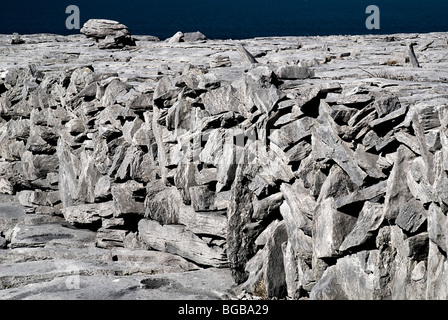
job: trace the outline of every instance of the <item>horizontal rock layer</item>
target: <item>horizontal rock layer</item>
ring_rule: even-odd
[[[415,35],[422,46],[415,49],[422,68],[413,68],[407,60],[407,43],[414,35],[380,36],[263,38],[234,41],[207,40],[202,34],[178,34],[161,43],[151,37],[135,36],[137,47],[114,50],[92,46],[92,41],[81,36],[64,37],[48,35],[22,36],[26,43],[12,46],[6,36],[1,37],[0,88],[0,192],[13,195],[27,210],[25,217],[17,202],[7,202],[0,216],[0,248],[2,268],[0,282],[3,287],[18,287],[68,276],[67,265],[78,265],[79,276],[120,274],[139,273],[177,272],[206,268],[229,268],[239,290],[262,298],[361,299],[446,299],[446,216],[448,209],[448,75],[447,46],[440,34]],[[143,262],[152,253],[157,266],[114,264],[136,253]],[[43,266],[38,260],[70,261],[75,258],[57,250],[68,247],[79,251],[77,263]],[[87,263],[83,257],[110,255],[105,264]],[[22,266],[30,257],[33,249],[35,263]]]

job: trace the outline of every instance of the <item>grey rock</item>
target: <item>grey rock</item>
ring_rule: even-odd
[[[342,198],[355,191],[357,187],[351,180],[349,176],[337,165],[333,165],[330,170],[328,175],[322,185],[317,200],[318,203],[329,197],[338,198]]]
[[[308,289],[308,285],[309,283],[306,278],[305,274],[309,269],[308,265],[295,253],[290,242],[284,242],[282,246],[283,251],[285,279],[287,291],[287,296],[292,299],[298,299],[301,297],[303,290]]]
[[[336,199],[335,203],[335,207],[339,210],[344,210],[344,207],[354,204],[366,201],[367,200],[372,200],[387,193],[387,181],[382,181],[372,186],[357,190],[345,196]]]
[[[229,57],[228,56],[218,55],[214,57],[210,63],[210,68],[231,67],[232,65],[232,64]]]
[[[177,225],[166,225],[162,226],[158,222],[142,219],[138,225],[140,235],[145,243],[147,243],[151,248],[180,256],[201,265],[220,267],[225,267],[228,263],[224,253],[224,249],[218,246],[211,244],[209,245],[191,232],[187,230],[185,226]]]
[[[175,43],[184,42],[184,33],[183,33],[179,31],[176,34],[166,40],[169,43]]]
[[[55,244],[68,247],[84,247],[89,245],[93,245],[93,241],[95,236],[95,232],[89,231],[72,229],[62,225],[54,224],[43,224],[35,225],[17,224],[12,231],[10,242],[10,246],[13,250],[14,248],[33,247],[43,247],[49,245],[55,245]]]
[[[115,217],[120,217],[127,214],[131,214],[144,215],[145,211],[144,203],[146,194],[146,190],[143,185],[135,181],[132,180],[125,183],[112,186],[111,190],[115,212]]]
[[[268,251],[267,256],[266,267],[264,280],[267,297],[276,297],[280,298],[286,296],[287,291],[283,255],[282,245],[289,239],[284,221],[276,227],[266,246],[266,250]]]
[[[306,193],[306,189],[302,186],[298,180],[293,186],[283,183],[280,188],[280,189],[286,202],[281,206],[285,209],[281,213],[287,224],[290,236],[290,240],[293,244],[295,230],[300,229],[307,235],[312,235],[312,221],[317,205],[313,197]]]
[[[136,44],[135,39],[128,35],[121,33],[119,33],[115,36],[107,35],[105,38],[98,41],[98,47],[101,49],[116,49],[123,48],[126,46],[136,46]]]
[[[378,251],[361,251],[361,252],[339,259],[336,264],[327,269],[321,279],[314,286],[310,294],[310,299],[315,300],[372,300],[380,298],[381,289],[379,280],[380,276],[379,271],[375,266],[374,259],[378,259]]]
[[[317,209],[313,222],[313,252],[317,258],[327,258],[336,257],[340,254],[339,250],[345,239],[353,229],[357,221],[356,217],[346,214],[336,210],[334,204],[334,198],[328,198],[322,202]]]
[[[2,249],[6,248],[7,242],[5,238],[1,237],[0,238],[0,249]]]
[[[115,36],[119,34],[126,35],[130,35],[128,28],[124,25],[116,21],[104,19],[89,19],[83,26],[80,31],[80,32],[88,37],[91,37],[97,39],[103,39],[109,36]]]
[[[235,177],[237,165],[239,162],[239,157],[241,153],[241,146],[235,145],[234,140],[233,132],[222,129],[216,129],[211,132],[206,140],[207,142],[199,155],[199,160],[204,163],[218,167],[216,180],[224,186],[228,186],[231,185]]]
[[[203,41],[207,40],[207,37],[202,33],[198,31],[194,32],[188,32],[183,34],[183,38],[185,42],[192,42]]]
[[[365,149],[363,145],[359,145],[356,150],[355,154],[357,162],[360,168],[364,169],[367,174],[371,177],[377,179],[384,179],[388,177],[383,173],[378,163],[379,156],[368,152]]]
[[[293,146],[302,140],[310,136],[312,131],[311,129],[315,126],[315,120],[309,117],[303,117],[303,118],[296,120],[293,122],[284,126],[277,130],[273,130],[269,137],[271,142],[276,144],[280,149],[284,150]]]
[[[447,293],[447,289],[445,280],[447,276],[447,268],[448,266],[444,257],[444,254],[437,245],[430,241],[429,245],[429,249],[427,271],[427,300],[441,300],[446,299]]]
[[[113,229],[107,229],[103,227],[103,228],[98,229],[96,235],[96,240],[95,245],[100,248],[111,249],[111,248],[120,247],[124,247],[124,243],[126,236],[129,232],[125,230]]]
[[[248,280],[249,275],[246,271],[246,265],[250,259],[256,254],[255,241],[258,236],[264,229],[260,223],[252,223],[252,216],[254,208],[252,204],[253,197],[249,188],[250,181],[243,176],[246,174],[250,177],[250,169],[253,169],[249,164],[249,152],[244,149],[241,163],[237,168],[236,177],[231,190],[230,204],[227,212],[228,220],[227,249],[227,253],[228,259],[232,268],[232,275],[238,285]]]
[[[425,171],[426,179],[430,184],[433,184],[435,179],[434,164],[434,158],[433,154],[429,151],[429,147],[426,143],[426,139],[424,135],[424,129],[422,124],[415,113],[412,119],[412,126],[416,134],[417,139],[418,138],[421,155],[425,163],[426,169]]]
[[[407,147],[401,145],[398,149],[393,168],[387,181],[385,203],[386,219],[395,219],[398,215],[401,207],[413,197],[407,185],[406,180],[406,175],[410,168],[411,162],[415,156]]]
[[[436,203],[432,203],[429,207],[427,220],[428,222],[428,234],[429,238],[433,243],[437,245],[442,252],[447,252],[446,241],[447,230],[446,227],[446,217],[443,213],[440,207],[435,204]]]
[[[302,160],[298,169],[295,173],[295,176],[303,181],[303,186],[309,190],[314,197],[318,197],[321,191],[322,186],[327,178],[327,175],[323,171],[327,165],[316,162],[312,152],[308,157]]]
[[[420,201],[413,199],[411,199],[403,205],[400,209],[400,211],[396,219],[396,224],[404,230],[408,232],[413,233],[417,231],[424,222],[426,222],[428,213],[427,212]]]
[[[11,36],[0,37],[8,49],[0,55],[0,190],[15,197],[0,196],[0,239],[7,247],[0,250],[0,283],[14,287],[1,292],[1,298],[165,298],[177,297],[230,298],[231,294],[206,292],[222,285],[210,282],[213,274],[227,286],[238,282],[239,298],[412,299],[447,298],[446,217],[448,210],[448,118],[443,48],[439,33],[418,35],[423,44],[425,66],[416,77],[410,70],[403,72],[386,64],[402,64],[399,41],[384,42],[384,37],[345,36],[296,39],[292,37],[245,39],[243,51],[239,41],[223,40],[187,42],[189,34],[177,34],[172,43],[155,41],[151,36],[132,37],[127,31],[111,30],[111,35],[96,35],[95,42],[84,36],[24,35],[25,44],[10,46]],[[79,263],[81,289],[67,290],[66,282],[73,274],[63,268]],[[212,268],[202,272],[207,289],[201,289],[201,273],[184,272],[198,268],[194,263],[204,266],[230,266],[221,273]],[[126,51],[127,41],[138,41],[139,48]],[[411,40],[412,35],[395,35],[389,39]],[[368,60],[370,70],[359,69]],[[54,265],[60,262],[63,270],[55,271]],[[346,46],[352,47],[348,60]]]
[[[242,45],[240,44],[238,45],[237,46],[237,50],[246,63],[254,64],[258,63],[254,56]]]
[[[232,86],[224,86],[215,90],[205,93],[202,97],[203,103],[206,107],[206,109],[211,115],[215,115],[229,111],[240,112],[239,108],[239,101],[237,96],[236,91]]]
[[[340,167],[346,171],[353,181],[355,183],[359,186],[363,184],[363,182],[367,175],[355,162],[354,152],[347,143],[338,137],[335,127],[336,125],[328,114],[326,110],[329,106],[323,100],[318,110],[321,110],[318,120],[319,124],[312,135],[312,145],[316,146],[313,152],[317,151],[316,157],[328,157],[334,160]]]
[[[373,101],[373,97],[369,94],[353,94],[345,93],[347,94],[338,95],[336,100],[335,103],[342,105],[344,105],[350,107],[355,107],[360,108],[360,107],[368,105],[369,103]]]
[[[24,44],[25,42],[25,40],[21,38],[19,34],[17,33],[13,33],[12,39],[11,40],[11,44],[13,45],[17,45]]]
[[[363,206],[359,215],[358,220],[355,225],[353,229],[346,237],[339,248],[339,251],[344,251],[357,246],[361,245],[366,242],[369,238],[373,236],[374,232],[379,228],[383,221],[385,213],[381,204],[366,201]]]
[[[195,186],[189,188],[193,208],[198,212],[205,211],[212,211],[216,210],[215,203],[215,198],[216,196],[214,191],[210,190],[208,186]]]
[[[245,271],[248,275],[248,276],[244,283],[240,284],[240,287],[244,290],[248,292],[252,292],[254,296],[262,298],[267,298],[266,288],[264,284],[265,261],[266,261],[267,250],[261,249],[246,263],[245,267]]]
[[[394,133],[394,137],[401,143],[405,145],[415,153],[419,155],[421,154],[419,144],[417,138],[407,133],[402,131],[399,131]]]
[[[195,234],[200,235],[204,237],[209,237],[212,239],[219,239],[221,240],[226,239],[228,231],[228,225],[227,218],[225,212],[221,211],[213,212],[195,212],[191,207],[187,206],[182,206],[179,212],[179,218],[178,223],[186,226],[189,230]]]
[[[61,210],[64,216],[65,220],[74,225],[78,227],[91,228],[95,226],[101,226],[102,220],[104,218],[108,218],[114,215],[114,205],[113,201],[104,203],[88,204],[79,205],[70,207],[66,207]]]
[[[252,216],[253,220],[263,220],[267,219],[278,211],[280,207],[283,202],[283,193],[276,193],[266,198],[259,200],[255,199],[253,202],[254,206],[254,212]]]
[[[389,97],[382,97],[376,100],[374,104],[376,110],[379,117],[382,117],[401,108],[401,104],[399,98],[395,96],[391,96]]]
[[[68,269],[70,265],[62,264],[56,270],[68,270],[64,273],[59,272],[59,276],[52,279],[48,276],[48,281],[37,283],[32,283],[19,288],[13,288],[1,291],[1,298],[5,300],[17,300],[21,299],[38,300],[74,300],[82,297],[87,300],[156,300],[160,299],[169,300],[227,300],[236,296],[232,291],[233,281],[229,269],[220,269],[210,268],[184,273],[151,274],[151,269],[156,272],[157,268],[154,264],[149,268],[145,268],[138,274],[132,276],[114,275],[108,275],[88,276],[89,269],[101,273],[101,268],[94,268],[91,263],[89,268],[86,263],[80,263],[77,267],[80,271],[79,279],[80,287],[75,290],[67,290],[67,280],[71,280],[68,276],[74,275]],[[129,262],[127,267],[122,267],[118,274],[126,274],[126,270],[136,270]],[[119,269],[118,265],[115,269]]]
[[[407,112],[407,107],[402,107],[398,109],[389,113],[385,116],[375,120],[370,123],[371,127],[378,130],[378,126],[379,127],[385,126],[391,124],[395,125],[399,123],[400,119],[404,119],[403,118]]]
[[[152,219],[157,221],[162,224],[174,224],[178,223],[179,219],[179,213],[181,209],[182,201],[181,195],[178,190],[174,187],[170,187],[162,190],[156,193],[149,193],[145,200],[146,214]]]
[[[292,80],[305,79],[314,77],[314,71],[308,68],[309,67],[291,66],[280,66],[275,72],[275,73],[279,79]]]
[[[440,131],[436,130],[429,130],[425,135],[426,145],[427,143],[430,152],[434,152],[433,153],[442,148],[440,137]]]
[[[438,109],[436,107],[432,106],[428,106],[428,107],[423,108],[418,111],[418,119],[422,126],[426,133],[429,130],[440,127],[441,125]]]
[[[350,119],[351,118],[352,118],[357,111],[358,110],[354,108],[350,108],[344,105],[332,105],[331,108],[330,114],[335,122],[339,124],[340,125],[347,124]]]
[[[197,167],[193,163],[189,163],[185,164],[181,163],[178,168],[174,177],[175,185],[179,190],[181,194],[184,204],[191,204],[191,197],[189,188],[198,185],[198,180],[205,184],[212,182],[207,179],[201,179]],[[202,170],[201,173],[204,173],[208,170]],[[215,181],[216,179],[211,178]]]

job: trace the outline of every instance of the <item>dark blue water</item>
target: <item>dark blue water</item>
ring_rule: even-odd
[[[401,33],[448,32],[448,0],[401,0],[397,1],[385,0],[222,0],[169,0],[155,1],[117,0],[108,1],[78,0],[62,1],[1,0],[0,9],[0,33],[10,34],[16,32],[21,34],[36,33],[45,33],[68,34],[79,33],[79,30],[68,30],[65,26],[65,21],[68,16],[65,12],[67,6],[73,4],[79,6],[81,25],[91,18],[104,18],[117,20],[128,26],[132,34],[145,34],[158,36],[163,39],[169,37],[178,31],[189,32],[200,30],[210,39],[237,39],[261,36],[285,36],[381,33],[379,34]],[[364,24],[369,15],[365,13],[367,6],[372,4],[377,5],[380,10],[380,30],[368,30]]]

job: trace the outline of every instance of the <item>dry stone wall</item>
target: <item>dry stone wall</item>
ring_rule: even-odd
[[[159,50],[179,61],[184,50],[193,54],[190,62],[169,66],[157,65],[158,71],[150,80],[126,76],[116,67],[84,63],[50,69],[35,63],[5,69],[0,80],[0,192],[16,195],[29,212],[62,216],[74,227],[96,231],[96,247],[154,250],[177,255],[201,267],[230,268],[240,291],[267,298],[358,299],[445,299],[447,295],[446,216],[448,209],[448,94],[446,57],[438,71],[424,70],[447,48],[436,34],[432,50],[422,61],[422,71],[407,66],[403,58],[401,68],[415,72],[415,76],[378,74],[373,77],[354,65],[364,66],[363,53],[354,58],[320,46],[316,50],[314,39],[299,45],[296,39],[252,39],[245,53],[229,41],[216,42],[204,39],[191,43],[141,41],[146,47],[131,50],[155,50],[154,56],[169,61]],[[118,61],[138,71],[141,56],[125,49],[119,53],[130,57]],[[292,60],[301,50],[321,57],[298,62]],[[379,39],[377,48],[383,48],[391,39]],[[213,52],[205,54],[209,42]],[[379,68],[394,67],[385,62]]]

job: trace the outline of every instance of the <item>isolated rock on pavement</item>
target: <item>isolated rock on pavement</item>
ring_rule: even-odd
[[[126,26],[118,22],[113,20],[103,19],[89,19],[83,26],[80,31],[80,32],[88,37],[91,37],[97,39],[103,39],[109,36],[126,35],[130,35],[130,32]]]
[[[81,33],[90,38],[93,38],[97,40],[100,49],[112,49],[121,48],[127,46],[135,46],[135,40],[131,37],[131,33],[126,26],[118,22],[113,20],[101,19],[89,19],[83,26],[80,31]]]

